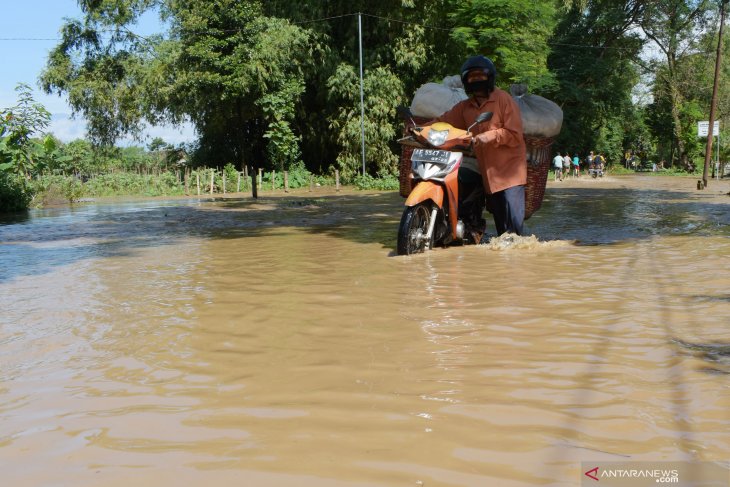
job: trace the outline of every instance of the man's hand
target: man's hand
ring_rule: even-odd
[[[468,133],[460,137],[460,144],[464,146],[470,146],[474,143],[473,142],[474,137],[470,134],[472,133]]]
[[[496,138],[496,131],[492,130],[484,132],[483,132],[479,134],[474,138],[481,144],[487,144],[495,140]]]

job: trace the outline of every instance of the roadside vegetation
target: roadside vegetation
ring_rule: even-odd
[[[555,101],[564,111],[563,129],[552,149],[584,156],[591,150],[604,154],[610,167],[624,167],[627,154],[644,165],[662,161],[668,172],[692,173],[703,163],[705,139],[697,136],[697,121],[708,119],[720,9],[725,0],[601,0],[461,1],[449,0],[352,2],[228,0],[108,0],[79,2],[84,16],[65,20],[58,45],[50,53],[39,81],[44,91],[67,96],[73,112],[88,121],[87,139],[64,143],[47,133],[51,115],[32,100],[29,87],[19,84],[17,105],[0,109],[0,211],[19,209],[59,196],[67,199],[124,194],[158,195],[193,194],[191,180],[208,177],[214,168],[221,179],[212,183],[222,190],[222,174],[232,171],[225,184],[247,169],[277,181],[287,172],[291,188],[318,178],[319,184],[333,184],[336,170],[342,183],[365,189],[397,188],[399,146],[394,141],[401,135],[402,121],[396,117],[395,107],[408,104],[419,85],[455,74],[466,57],[477,52],[492,57],[499,71],[498,86],[526,82],[531,92]],[[195,143],[174,147],[157,138],[143,147],[117,147],[122,137],[139,136],[146,124],[192,122],[199,136]],[[722,65],[717,112],[721,130],[720,160],[730,157],[730,62]],[[146,14],[160,15],[162,32],[144,37],[134,34],[137,19]],[[362,24],[364,121],[360,121],[359,20]],[[365,175],[362,170],[361,127],[365,127]],[[724,59],[730,59],[730,35],[722,46]],[[656,53],[651,59],[641,56],[647,51]]]

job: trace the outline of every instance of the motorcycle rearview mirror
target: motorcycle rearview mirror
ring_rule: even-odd
[[[397,115],[404,120],[409,120],[412,125],[414,130],[420,131],[420,127],[417,127],[416,123],[413,119],[413,115],[409,107],[405,106],[400,106],[396,108]]]
[[[405,106],[400,106],[396,108],[396,111],[399,117],[405,120],[406,119],[412,119],[412,113],[409,107]]]
[[[483,112],[478,115],[474,123],[468,127],[467,131],[470,132],[472,127],[479,124],[480,123],[490,120],[493,116],[493,112]]]
[[[479,123],[490,120],[493,116],[493,112],[482,112],[484,113],[480,113],[476,120],[476,123]]]

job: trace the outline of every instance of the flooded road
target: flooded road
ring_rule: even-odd
[[[496,245],[453,247],[411,257],[394,257],[395,235],[403,201],[396,193],[304,193],[221,200],[182,200],[109,203],[33,211],[27,217],[0,222],[0,459],[3,486],[450,486],[580,486],[583,461],[702,461],[728,466],[730,454],[730,182],[712,182],[705,192],[695,190],[695,179],[633,176],[549,183],[543,207],[526,224],[538,240],[506,248]]]

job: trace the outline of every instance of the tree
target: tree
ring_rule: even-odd
[[[0,172],[12,172],[21,177],[29,177],[34,170],[36,153],[43,149],[42,144],[31,137],[36,134],[42,135],[50,123],[50,114],[41,103],[36,103],[32,96],[32,90],[28,85],[21,83],[15,87],[18,94],[18,103],[14,106],[0,111],[0,135],[1,139],[0,148]],[[53,138],[47,138],[45,143],[50,146],[53,142]]]
[[[396,132],[391,122],[395,114],[395,108],[401,103],[402,83],[387,67],[378,67],[367,72],[364,81],[363,92],[367,93],[365,111],[367,115],[364,121],[366,142],[366,164],[381,176],[394,175],[397,171],[397,158],[388,144],[395,138]],[[359,104],[359,78],[350,65],[343,63],[338,71],[330,80],[329,86],[331,98],[336,106],[340,107],[338,116],[334,117],[330,126],[337,135],[342,150],[337,158],[337,164],[344,179],[350,180],[361,171],[361,127],[360,110],[352,109]]]
[[[422,83],[457,72],[463,58],[463,50],[455,49],[456,43],[449,35],[451,23],[448,16],[452,2],[429,0],[418,2],[393,0],[306,2],[295,3],[275,0],[264,4],[267,15],[283,17],[307,27],[313,63],[303,65],[305,90],[297,107],[293,126],[302,139],[303,156],[309,168],[323,170],[334,161],[345,179],[361,171],[360,122],[359,42],[358,19],[362,25],[362,38],[364,74],[366,146],[367,170],[371,173],[393,173],[397,159],[392,142],[402,123],[395,118],[395,108],[409,98]],[[351,12],[363,12],[359,18]]]
[[[156,137],[148,144],[147,149],[151,152],[157,152],[166,150],[170,146],[160,137]]]
[[[560,104],[564,112],[563,128],[556,145],[558,149],[585,155],[591,150],[603,152],[610,161],[620,160],[624,152],[622,146],[632,139],[632,123],[637,117],[636,108],[632,100],[632,90],[639,80],[640,66],[635,62],[639,57],[643,44],[634,27],[644,13],[644,3],[639,1],[587,0],[570,4],[561,19],[550,42],[553,50],[548,59],[548,66],[558,80],[558,87],[547,92],[546,96]]]
[[[88,141],[81,139],[77,139],[66,144],[59,148],[59,155],[56,159],[58,169],[65,175],[79,175],[83,174],[87,176],[91,173],[94,168],[94,155],[92,146]]]
[[[263,153],[262,137],[267,134],[278,142],[276,135],[286,131],[290,122],[267,109],[265,97],[274,98],[293,104],[297,101],[295,86],[302,86],[300,65],[307,56],[306,33],[284,20],[264,17],[258,1],[213,0],[160,1],[142,0],[110,0],[102,2],[88,0],[80,3],[85,16],[83,22],[71,19],[62,29],[63,40],[52,52],[40,80],[46,92],[67,93],[74,112],[83,114],[89,122],[89,136],[95,143],[109,146],[124,134],[139,135],[144,120],[150,123],[192,121],[200,134],[201,148],[215,159],[206,162],[219,164],[232,159],[242,164],[247,160],[260,164],[256,157]],[[160,35],[145,39],[133,34],[129,28],[141,14],[155,5],[172,27],[167,38]],[[296,153],[296,149],[275,142],[269,153]],[[288,138],[288,144],[296,143],[296,139]]]
[[[470,2],[458,2],[451,17],[456,25],[452,36],[466,46],[468,52],[484,54],[491,58],[499,68],[500,78],[504,84],[517,83],[525,83],[534,91],[539,92],[555,84],[554,75],[547,69],[547,58],[550,51],[546,40],[552,35],[556,20],[555,2],[551,0],[515,0],[508,2],[500,0],[474,0]]]
[[[52,151],[55,142],[52,137],[47,136],[41,141],[31,136],[36,135],[42,135],[50,122],[50,114],[41,103],[36,103],[32,96],[31,90],[28,85],[20,83],[15,87],[18,94],[18,101],[15,106],[0,110],[0,211],[12,211],[26,208],[32,197],[27,184],[27,180],[36,169],[36,163],[43,151]]]
[[[407,102],[420,85],[456,73],[466,57],[477,52],[492,56],[500,73],[498,81],[504,88],[512,82],[526,81],[533,92],[557,101],[564,109],[564,128],[557,145],[572,151],[603,150],[612,160],[621,157],[624,147],[637,144],[650,145],[641,116],[648,113],[651,121],[659,120],[657,108],[673,110],[672,129],[686,154],[690,141],[683,136],[694,105],[683,106],[676,62],[660,73],[654,90],[656,106],[644,111],[632,101],[632,90],[652,66],[638,62],[645,39],[655,39],[672,49],[699,33],[702,6],[711,0],[601,0],[473,0],[469,2],[450,0],[347,0],[290,2],[277,0],[81,0],[83,18],[65,23],[62,40],[51,54],[41,80],[46,91],[67,94],[74,110],[89,119],[89,135],[96,144],[109,146],[121,135],[138,133],[143,124],[193,122],[200,138],[186,160],[195,165],[251,164],[270,169],[286,169],[303,160],[308,169],[321,172],[335,166],[347,177],[360,172],[360,116],[359,43],[363,48],[367,172],[384,174],[393,173],[399,148],[392,142],[401,129],[393,108]],[[166,32],[143,38],[132,33],[137,17],[153,8],[165,19]],[[358,20],[362,20],[362,40],[358,31]]]
[[[697,116],[697,111],[691,102],[688,102],[687,93],[682,84],[682,59],[697,52],[696,35],[707,28],[710,17],[710,8],[712,4],[709,0],[653,0],[648,2],[640,24],[642,31],[662,53],[665,64],[656,68],[654,91],[655,99],[667,98],[665,106],[672,121],[672,129],[673,141],[677,146],[678,159],[682,167],[690,169],[692,164],[690,156],[694,138],[688,120]]]

